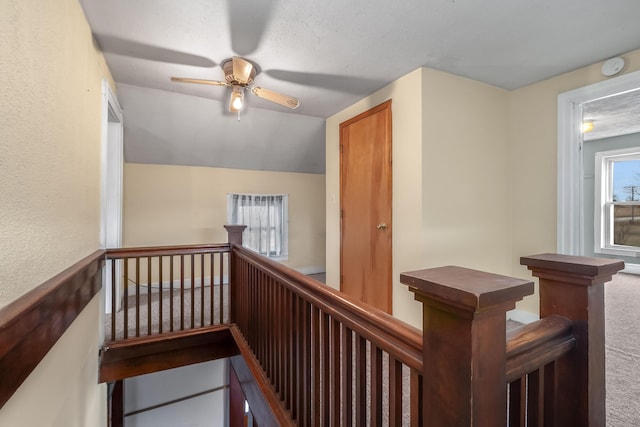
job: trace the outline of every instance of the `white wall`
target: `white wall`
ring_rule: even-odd
[[[2,0],[0,4],[0,129],[0,202],[0,307],[5,306],[43,282],[96,250],[99,245],[100,196],[100,158],[101,82],[103,78],[112,79],[103,57],[93,42],[90,29],[77,0],[54,0],[42,1]],[[97,426],[106,424],[106,388],[97,384],[99,298],[95,297],[0,411],[0,426],[55,426],[74,427]]]
[[[193,395],[206,392],[202,395],[147,411],[125,416],[125,427],[155,427],[168,426],[213,427],[228,425],[228,375],[226,358],[212,361],[125,379],[125,414],[150,408],[157,405],[161,405]]]

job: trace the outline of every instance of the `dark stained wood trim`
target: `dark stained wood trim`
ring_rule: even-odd
[[[259,420],[258,424],[262,427],[276,426],[295,426],[296,424],[292,419],[291,413],[284,408],[284,404],[279,398],[269,381],[254,354],[245,340],[242,334],[234,324],[230,329],[241,355],[231,358],[231,362],[232,368],[238,377],[242,391],[249,404],[250,410],[255,420]]]
[[[163,246],[124,248],[115,248],[106,250],[106,259],[132,258],[154,256],[184,255],[223,252],[228,252],[230,248],[230,244],[201,244],[197,245]]]
[[[232,261],[236,262],[235,258],[246,260],[264,270],[283,286],[332,317],[389,353],[408,366],[422,372],[422,363],[423,340],[421,331],[409,325],[376,308],[348,296],[328,286],[322,285],[318,282],[288,267],[260,255],[243,247],[233,246]]]
[[[548,363],[558,359],[575,347],[575,339],[573,335],[573,322],[565,317],[552,315],[521,327],[507,333],[506,360],[506,382],[512,382],[524,375],[544,366]]]
[[[229,357],[238,354],[238,349],[230,332],[229,325],[217,326],[136,338],[121,341],[105,343],[100,353],[100,365],[99,382],[114,381],[135,376],[212,360]]]
[[[84,308],[99,291],[102,283],[102,267],[104,263],[104,250],[98,250],[25,294],[0,310],[0,408],[5,404],[17,389],[44,357]]]

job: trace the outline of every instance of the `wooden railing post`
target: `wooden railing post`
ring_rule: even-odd
[[[242,241],[242,235],[247,226],[245,225],[224,225],[224,227],[227,231],[228,235],[228,243],[233,246],[233,245],[237,245],[241,246],[243,242]]]
[[[515,302],[534,291],[533,282],[452,266],[448,266],[400,274],[401,282],[408,285],[415,294],[415,298],[423,303],[424,368],[423,393],[423,424],[433,427],[471,426],[502,427],[506,426],[506,382],[505,377],[506,353],[506,311],[515,307]]]
[[[235,286],[235,281],[234,276],[236,269],[233,252],[233,246],[242,246],[242,235],[247,225],[224,225],[224,227],[227,231],[228,235],[228,242],[230,246],[229,259],[228,284],[229,290],[229,307],[230,323],[235,323],[237,320],[236,306],[237,296],[237,286]]]
[[[605,406],[605,345],[604,306],[604,283],[611,280],[612,276],[624,267],[624,262],[619,260],[581,257],[552,254],[543,254],[521,258],[521,264],[527,266],[534,276],[539,278],[540,298],[540,317],[544,318],[553,314],[564,316],[574,322],[573,331],[576,341],[576,348],[555,362],[555,412],[553,416],[556,426],[581,426],[588,427],[605,426],[606,417]]]

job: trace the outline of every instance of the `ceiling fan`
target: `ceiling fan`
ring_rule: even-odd
[[[219,86],[227,86],[232,88],[229,103],[229,111],[238,115],[244,106],[244,93],[247,88],[253,84],[255,76],[259,73],[257,65],[244,58],[238,56],[234,56],[223,62],[221,66],[225,74],[225,81],[208,80],[177,77],[171,77],[171,81]],[[257,86],[249,88],[254,95],[264,99],[289,108],[294,109],[298,107],[300,103],[299,99]]]

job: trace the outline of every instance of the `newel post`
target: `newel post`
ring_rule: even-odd
[[[237,292],[237,288],[234,275],[236,270],[236,265],[233,253],[233,246],[242,246],[242,236],[243,232],[246,228],[246,225],[224,225],[224,227],[227,231],[228,235],[228,242],[230,246],[229,259],[229,270],[228,274],[229,296],[230,322],[236,322],[237,318],[236,310]]]
[[[471,426],[502,427],[506,426],[506,311],[514,308],[517,301],[534,292],[533,282],[452,266],[448,266],[400,274],[401,282],[408,285],[415,294],[415,298],[423,303],[424,368],[423,393],[423,415],[425,425],[433,427]]]
[[[526,257],[522,257],[520,263],[527,266],[534,276],[539,278],[540,308],[540,318],[554,314],[564,316],[574,322],[573,332],[576,340],[576,347],[555,363],[555,410],[554,417],[556,426],[605,426],[606,417],[605,406],[605,336],[604,313],[604,283],[611,280],[612,276],[624,267],[624,262],[619,260],[581,257],[553,254],[543,254]]]

